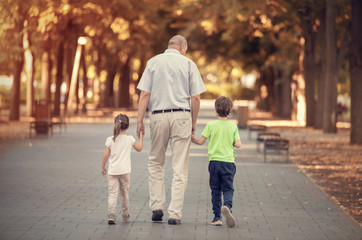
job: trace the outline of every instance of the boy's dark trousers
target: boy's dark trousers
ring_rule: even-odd
[[[210,177],[209,182],[211,190],[213,208],[213,212],[215,216],[215,220],[221,219],[221,210],[222,204],[221,193],[223,193],[224,205],[228,207],[231,212],[233,195],[234,190],[233,185],[234,176],[236,172],[236,167],[234,163],[225,162],[217,161],[210,161],[209,165],[209,169]]]

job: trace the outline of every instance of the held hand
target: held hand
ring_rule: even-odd
[[[105,168],[101,168],[101,173],[104,177],[106,175],[107,171]]]
[[[194,144],[196,139],[195,137],[195,133],[192,133],[191,138],[191,140]]]

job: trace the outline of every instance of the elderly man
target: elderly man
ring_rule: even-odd
[[[165,154],[169,140],[172,151],[172,164],[173,174],[171,194],[171,200],[168,209],[169,217],[168,224],[174,225],[181,224],[183,202],[188,178],[188,165],[191,134],[196,128],[196,122],[200,105],[200,94],[206,90],[199,72],[195,63],[185,56],[187,49],[187,42],[183,36],[177,35],[169,39],[168,48],[164,53],[155,56],[149,60],[137,88],[141,91],[138,110],[137,135],[145,132],[143,120],[147,106],[152,113],[150,119],[151,147],[148,166],[149,174],[149,183],[150,205],[152,212],[152,221],[162,221],[164,204],[166,200],[165,196],[164,175]]]

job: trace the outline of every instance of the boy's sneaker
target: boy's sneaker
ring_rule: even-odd
[[[226,220],[226,224],[230,227],[234,227],[235,225],[235,219],[232,214],[230,210],[227,206],[223,206],[221,209],[222,214],[225,216]]]
[[[215,220],[211,222],[212,225],[217,226],[222,226],[222,221],[220,220]]]

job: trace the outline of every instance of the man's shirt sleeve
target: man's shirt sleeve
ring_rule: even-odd
[[[137,89],[150,93],[152,89],[152,77],[150,69],[148,65],[147,65],[143,73],[139,83],[137,87]]]

